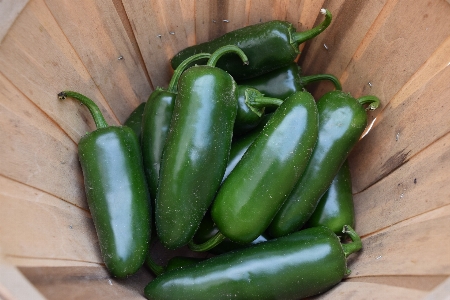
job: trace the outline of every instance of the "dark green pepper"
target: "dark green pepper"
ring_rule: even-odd
[[[221,48],[212,54],[206,65],[199,65],[191,67],[182,74],[179,80],[178,91],[169,131],[163,151],[156,201],[155,215],[157,232],[162,245],[170,249],[178,248],[188,243],[194,235],[204,215],[214,198],[215,194],[221,183],[227,164],[233,133],[234,121],[237,113],[236,84],[232,77],[226,72],[218,68],[214,67],[217,61],[223,54],[231,52],[239,54],[244,62],[247,60],[244,53],[235,46],[227,46]]]
[[[170,271],[176,269],[185,267],[189,265],[195,264],[201,261],[205,260],[205,258],[190,257],[182,256],[177,256],[173,257],[167,262],[166,266],[162,266],[155,263],[149,252],[145,261],[145,265],[157,276],[159,276],[165,272]]]
[[[319,132],[318,141],[307,167],[296,185],[268,228],[268,233],[273,237],[280,237],[298,230],[304,225],[314,211],[320,199],[329,187],[333,179],[346,159],[350,151],[359,139],[367,124],[367,117],[366,112],[362,104],[370,103],[369,109],[376,109],[380,102],[375,96],[368,96],[362,97],[357,100],[350,95],[341,91],[333,91],[327,93],[318,100],[317,105],[319,116]]]
[[[185,59],[194,54],[202,52],[211,53],[223,46],[231,44],[237,46],[242,49],[249,59],[249,66],[243,66],[239,58],[234,55],[227,55],[217,66],[227,71],[236,79],[243,79],[257,76],[287,65],[294,61],[299,53],[299,45],[304,42],[316,36],[325,30],[331,22],[332,17],[330,12],[324,8],[320,12],[325,15],[325,20],[316,27],[304,32],[297,32],[291,23],[277,20],[253,25],[229,32],[220,37],[213,40],[186,48],[174,56],[171,61],[171,64],[174,69]]]
[[[334,75],[328,74],[321,74],[306,76],[301,76],[301,69],[294,61],[288,65],[259,76],[250,79],[244,80],[238,82],[239,85],[244,85],[253,87],[259,91],[267,97],[271,97],[281,99],[285,99],[296,91],[301,91],[308,84],[322,80],[328,80],[332,82],[337,90],[342,90],[341,83]],[[271,111],[278,106],[272,107],[269,106],[267,111]]]
[[[265,106],[277,107],[282,104],[282,100],[274,98],[266,97],[261,93],[257,90],[251,87],[247,86],[238,85],[237,89],[237,93],[238,109],[233,131],[235,136],[239,136],[243,134],[256,127],[262,119],[265,111]]]
[[[165,273],[150,282],[145,288],[144,293],[147,298],[152,300],[173,299],[197,300],[208,299],[246,299],[299,299],[323,293],[341,281],[343,277],[351,273],[347,268],[347,257],[352,253],[359,251],[362,246],[360,238],[348,225],[344,229],[352,239],[352,243],[342,244],[334,233],[326,227],[318,227],[306,229],[289,235],[211,258],[199,263]]]
[[[211,54],[201,53],[188,58],[175,70],[167,89],[157,88],[149,97],[142,116],[142,137],[141,141],[144,166],[150,193],[152,199],[156,199],[156,194],[158,182],[160,166],[160,162],[165,142],[168,132],[172,116],[175,100],[177,93],[177,86],[179,78],[191,62],[204,58],[209,58]]]
[[[143,102],[138,106],[134,109],[123,125],[129,127],[135,132],[137,136],[139,141],[141,140],[141,136],[142,118],[146,102]]]
[[[343,225],[347,224],[353,227],[355,218],[354,213],[354,208],[352,192],[351,176],[348,161],[346,160],[333,180],[329,188],[320,200],[314,212],[305,225],[306,228],[310,227],[325,226],[329,228],[339,236],[342,234],[342,229]]]
[[[297,92],[286,99],[274,113],[258,136],[245,153],[242,158],[224,181],[217,194],[211,209],[212,218],[220,231],[212,240],[200,245],[190,244],[191,249],[197,251],[208,250],[226,238],[238,243],[246,244],[250,243],[263,233],[278,210],[296,183],[305,168],[317,140],[318,118],[316,105],[313,97],[307,92]]]
[[[79,157],[83,173],[88,204],[96,230],[103,260],[107,268],[112,275],[118,277],[125,277],[134,273],[143,265],[148,251],[151,232],[151,205],[144,172],[138,138],[131,128],[124,126],[108,126],[99,109],[93,101],[78,93],[69,91],[58,93],[60,99],[71,97],[77,99],[88,108],[94,119],[97,129],[81,138],[78,145]]]

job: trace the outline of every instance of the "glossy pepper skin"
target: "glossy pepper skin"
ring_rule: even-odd
[[[276,111],[264,127],[262,131],[248,149],[242,158],[224,181],[217,194],[211,209],[211,215],[221,234],[225,237],[235,242],[246,244],[250,243],[262,234],[292,189],[305,168],[317,140],[318,126],[317,108],[313,97],[308,92],[297,92],[286,99]]]
[[[321,13],[326,15],[324,21],[316,27],[304,32],[297,32],[291,23],[283,21],[271,21],[249,26],[227,33],[220,37],[210,41],[189,47],[181,51],[172,58],[171,64],[174,69],[186,58],[194,54],[202,52],[211,53],[223,46],[231,44],[237,46],[243,50],[249,60],[249,66],[243,66],[241,61],[236,55],[227,55],[217,66],[228,72],[237,80],[257,76],[271,71],[277,68],[290,64],[300,54],[298,45],[316,36],[326,29],[331,22],[332,16],[328,10],[322,9]]]
[[[148,251],[151,232],[151,205],[142,164],[141,153],[138,138],[131,128],[124,126],[108,126],[97,106],[89,99],[75,92],[66,91],[59,94],[60,99],[71,97],[78,99],[90,109],[98,129],[81,137],[78,146],[79,157],[83,173],[88,204],[96,230],[103,260],[110,273],[116,277],[123,278],[136,272],[143,264]]]
[[[192,238],[200,223],[203,216],[213,200],[224,174],[228,159],[233,133],[233,127],[237,112],[236,89],[236,83],[228,73],[214,66],[217,60],[224,54],[230,52],[239,53],[245,62],[246,58],[240,49],[235,46],[226,46],[213,53],[207,64],[191,67],[182,74],[179,80],[177,96],[170,126],[163,152],[156,201],[155,217],[158,236],[163,246],[170,249],[174,249],[187,244]]]
[[[134,131],[137,136],[139,141],[141,140],[141,136],[142,118],[144,110],[146,104],[147,103],[143,102],[135,108],[124,123],[123,125],[129,127]]]
[[[197,264],[165,273],[158,277],[147,285],[144,292],[146,297],[153,300],[184,299],[188,300],[217,299],[263,299],[299,299],[322,293],[339,283],[345,275],[349,274],[346,258],[350,254],[360,250],[362,245],[359,236],[350,228],[346,228],[353,241],[347,244],[341,244],[335,234],[329,229],[325,227],[317,227],[300,231],[287,236],[262,243],[245,249],[237,250],[211,258]]]
[[[314,212],[305,225],[306,228],[310,227],[325,226],[331,229],[338,236],[342,235],[342,227],[347,224],[353,227],[355,220],[353,198],[352,191],[351,176],[348,161],[346,160],[333,180],[329,188],[320,200]]]
[[[156,198],[160,167],[161,158],[165,142],[168,132],[172,116],[175,100],[177,93],[177,86],[179,78],[191,62],[204,58],[209,58],[211,54],[201,53],[188,58],[175,70],[167,89],[158,87],[151,93],[143,111],[141,123],[142,132],[141,137],[141,144],[143,156],[143,161],[148,183],[150,194],[152,199]]]
[[[314,211],[320,199],[327,190],[353,147],[359,139],[367,124],[367,117],[365,109],[362,105],[367,101],[371,103],[369,108],[374,109],[379,105],[379,99],[373,96],[362,97],[357,100],[350,95],[341,91],[331,91],[322,96],[317,103],[319,115],[319,130],[318,141],[307,167],[299,180],[268,228],[268,233],[273,237],[280,237],[298,230],[305,224]]]
[[[342,90],[341,83],[334,75],[328,74],[321,74],[306,76],[301,76],[301,69],[294,61],[288,65],[274,70],[265,74],[246,80],[238,81],[238,85],[250,86],[261,92],[264,96],[276,98],[283,100],[295,92],[304,90],[305,86],[311,83],[322,80],[328,80],[332,82],[337,90]],[[277,106],[273,107],[268,107],[270,111],[276,108]]]

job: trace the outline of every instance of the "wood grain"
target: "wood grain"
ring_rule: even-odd
[[[430,146],[388,176],[384,178],[368,189],[358,194],[354,195],[354,200],[356,220],[355,226],[361,235],[366,235],[390,226],[402,221],[450,204],[450,191],[448,187],[450,183],[450,179],[448,175],[448,171],[450,167],[450,134],[447,135]]]
[[[29,1],[30,0],[5,0],[0,2],[0,43],[5,35],[6,35],[10,27],[14,22],[19,14]]]
[[[450,38],[448,38],[412,77],[382,110],[370,132],[356,146],[351,155],[350,163],[352,171],[354,192],[360,192],[389,174],[405,162],[450,131],[450,122],[448,116],[450,109],[447,103],[450,96],[450,86],[448,82],[450,71],[448,56],[450,49]]]
[[[0,210],[0,244],[6,259],[14,261],[16,265],[31,265],[36,266],[59,265],[77,265],[102,264],[100,252],[93,223],[89,213],[81,209],[48,194],[0,176],[0,186],[2,186],[0,193],[1,205],[9,208]],[[18,259],[22,259],[23,264],[17,264]]]
[[[142,102],[146,101],[151,91],[150,85],[146,78],[144,68],[139,59],[139,55],[131,45],[132,43],[127,33],[123,23],[112,1],[89,0],[75,1],[45,0],[46,4],[84,65],[101,93],[107,100],[119,122],[123,124],[133,109]],[[87,91],[79,91],[82,93]]]
[[[79,207],[87,209],[87,205],[85,200],[83,180],[77,154],[77,145],[48,116],[18,90],[4,77],[0,73],[0,151],[2,155],[2,162],[0,166],[0,174],[6,177],[43,191]],[[65,106],[54,98],[55,104]]]
[[[81,136],[95,127],[87,109],[72,100],[66,101],[63,106],[58,100],[57,94],[63,90],[69,90],[82,91],[98,104],[107,121],[112,125],[119,123],[113,112],[106,101],[98,90],[90,75],[49,11],[43,0],[32,0],[25,8],[19,16],[0,45],[0,72],[22,93],[39,107],[53,120],[60,125],[63,129],[76,143]]]

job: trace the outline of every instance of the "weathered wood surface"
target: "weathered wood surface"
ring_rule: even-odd
[[[77,144],[81,136],[95,128],[87,109],[72,100],[59,101],[55,94],[67,88],[84,93],[96,102],[111,125],[120,124],[139,103],[144,102],[155,87],[167,85],[172,73],[168,59],[184,47],[205,41],[240,27],[276,19],[291,21],[298,31],[309,29],[321,21],[320,8],[328,8],[333,14],[333,24],[322,34],[300,47],[303,51],[299,61],[304,74],[332,73],[342,80],[344,89],[356,97],[370,93],[380,97],[383,106],[369,115],[369,123],[376,119],[370,132],[357,145],[350,155],[356,214],[356,229],[362,236],[364,249],[348,261],[353,274],[319,299],[361,299],[369,295],[374,299],[400,298],[409,299],[446,295],[450,267],[449,244],[450,197],[449,166],[450,122],[447,101],[450,97],[450,17],[449,1],[410,1],[310,0],[252,1],[248,0],[196,1],[165,0],[108,1],[0,0],[0,203],[4,209],[0,210],[0,255],[14,273],[19,269],[47,299],[59,299],[62,289],[75,298],[94,296],[98,299],[125,298],[142,300],[142,289],[152,276],[144,271],[126,281],[112,281],[102,266],[94,228],[85,201],[83,181],[77,155]],[[323,82],[310,87],[316,97],[331,89],[330,83]],[[15,291],[2,276],[0,280],[0,297]],[[168,253],[158,253],[157,259],[168,259]],[[24,287],[29,283],[22,277]]]

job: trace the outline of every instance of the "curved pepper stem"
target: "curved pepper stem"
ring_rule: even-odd
[[[368,110],[374,110],[379,107],[380,103],[380,101],[378,97],[372,95],[368,95],[358,98],[357,101],[362,105],[369,104],[369,106],[365,109]]]
[[[320,11],[321,14],[325,15],[325,20],[321,23],[318,26],[306,31],[300,32],[293,32],[291,36],[291,44],[295,45],[295,47],[297,47],[302,43],[313,38],[325,30],[330,24],[332,19],[332,15],[330,11],[326,9],[322,8]]]
[[[331,81],[335,87],[336,90],[342,90],[342,86],[339,80],[336,76],[329,74],[315,74],[317,75],[313,75],[300,77],[301,81],[301,84],[304,86],[314,82],[326,80]]]
[[[250,88],[245,89],[244,93],[245,95],[245,102],[247,105],[254,113],[260,117],[262,116],[264,112],[264,108],[268,106],[273,106],[277,107],[281,105],[283,102],[282,100],[275,98],[268,97],[264,97],[264,95],[257,90],[249,87]]]
[[[165,271],[165,267],[159,265],[151,258],[150,254],[148,254],[145,261],[145,265],[157,276],[161,275]]]
[[[242,60],[245,65],[249,65],[248,59],[244,52],[238,47],[234,45],[228,45],[222,47],[218,49],[212,54],[207,63],[207,67],[208,66],[214,67],[219,59],[225,54],[230,53],[236,53]]]
[[[200,252],[208,251],[209,250],[215,247],[220,244],[220,243],[226,239],[226,238],[220,231],[215,234],[215,235],[205,242],[201,244],[195,244],[192,239],[188,244],[189,249],[193,251]]]
[[[352,241],[351,243],[342,244],[343,252],[344,250],[345,257],[348,257],[349,255],[358,251],[362,248],[362,244],[361,240],[359,236],[350,225],[344,225],[343,230],[342,232],[350,237]]]
[[[97,129],[101,128],[105,128],[109,126],[103,116],[99,108],[92,100],[85,96],[79,93],[71,91],[63,91],[58,94],[58,99],[63,100],[69,97],[73,98],[78,100],[88,108],[93,118],[96,125]]]
[[[175,70],[170,82],[169,83],[167,91],[171,93],[177,93],[177,86],[179,79],[181,75],[190,64],[195,61],[202,59],[209,59],[212,55],[208,53],[200,53],[192,56],[184,60]]]

